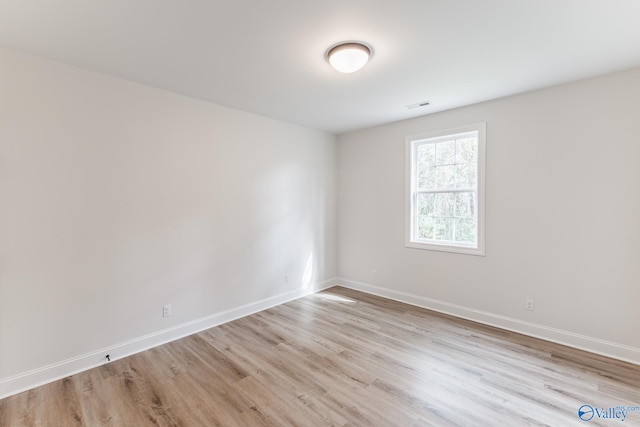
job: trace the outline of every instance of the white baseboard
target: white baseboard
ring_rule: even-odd
[[[534,337],[624,361],[635,364],[640,365],[640,348],[633,347],[546,326],[478,310],[429,298],[397,291],[360,282],[339,278],[337,283],[341,286],[439,312],[461,318]]]
[[[0,399],[52,382],[57,380],[101,365],[106,363],[105,355],[109,354],[112,361],[126,357],[140,352],[231,321],[332,287],[337,283],[337,279],[330,279],[307,287],[251,303],[153,333],[109,347],[100,349],[92,352],[16,375],[0,379]]]

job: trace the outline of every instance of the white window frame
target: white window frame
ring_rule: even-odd
[[[485,256],[485,173],[486,151],[486,123],[479,123],[460,127],[406,137],[406,160],[405,169],[406,173],[405,186],[406,203],[405,212],[405,247],[412,248]],[[416,147],[428,141],[434,141],[469,132],[478,132],[477,181],[476,193],[477,197],[477,232],[476,245],[469,245],[461,243],[417,238],[416,231],[417,209],[416,205],[417,193],[417,167],[415,155]]]

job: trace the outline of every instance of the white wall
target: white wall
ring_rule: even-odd
[[[343,284],[357,288],[640,363],[640,139],[640,68],[630,71],[479,104],[468,107],[342,135],[338,143],[339,172],[338,227],[339,273]],[[407,135],[439,130],[486,121],[487,131],[486,257],[404,248],[404,169],[405,139]],[[535,299],[535,312],[524,311],[524,302],[527,297]]]
[[[108,350],[117,358],[146,346],[331,285],[336,274],[336,136],[326,134],[10,51],[0,49],[0,396],[100,363]],[[162,319],[162,304],[173,304],[173,316]]]

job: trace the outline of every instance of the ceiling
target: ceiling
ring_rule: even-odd
[[[337,134],[619,70],[640,66],[640,0],[191,0],[0,0],[0,46],[28,52],[58,61],[268,117]],[[328,47],[341,40],[363,40],[372,46],[375,52],[369,64],[355,74],[341,74],[330,68],[323,55]],[[429,100],[430,106],[408,110],[405,106]]]

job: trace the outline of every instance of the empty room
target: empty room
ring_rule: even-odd
[[[217,0],[0,0],[0,426],[640,426],[640,2],[633,0],[401,0],[395,1]]]

